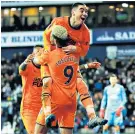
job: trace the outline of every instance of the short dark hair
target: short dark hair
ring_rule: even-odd
[[[111,73],[109,77],[117,77],[117,75],[113,73],[112,74]]]
[[[83,3],[78,2],[73,4],[72,5],[72,9],[78,7],[80,5],[84,5],[85,7],[85,4]]]
[[[39,44],[38,44],[33,47],[35,48],[39,47],[43,48],[43,45]]]

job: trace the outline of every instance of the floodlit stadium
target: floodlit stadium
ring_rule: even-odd
[[[70,16],[68,19],[67,33],[63,34],[64,40],[69,41],[70,50],[72,54],[77,53],[77,48],[83,45],[79,51],[81,56],[79,60],[80,71],[84,81],[87,85],[89,94],[84,94],[82,98],[82,91],[76,90],[77,94],[77,110],[74,119],[73,134],[109,134],[134,134],[135,132],[135,1],[126,1],[83,1],[79,0],[79,2],[86,4],[87,7],[83,5],[75,7],[71,6],[77,1],[47,1],[2,1],[1,4],[1,134],[26,134],[28,133],[20,112],[21,101],[25,99],[25,104],[30,99],[32,92],[35,96],[40,93],[39,98],[34,98],[28,108],[33,107],[35,111],[44,112],[39,108],[42,103],[40,99],[50,95],[46,93],[34,91],[37,88],[33,87],[33,91],[26,91],[30,92],[26,99],[21,96],[27,92],[22,89],[24,89],[23,72],[26,68],[29,62],[39,68],[34,62],[37,61],[40,63],[38,59],[41,55],[34,61],[33,59],[36,54],[30,55],[36,49],[40,47],[37,53],[44,49],[40,46],[44,46],[48,43],[45,39],[45,30],[51,28],[54,22],[57,23],[54,19],[58,17]],[[92,117],[90,117],[88,113],[93,111],[94,109],[96,116],[109,121],[103,126],[98,125],[91,129],[88,124],[92,122]],[[74,77],[74,69],[70,65],[64,68],[64,75],[67,79],[64,84],[67,86]],[[57,48],[53,45],[59,43],[57,42],[62,40],[56,36],[60,30],[56,31],[47,37],[52,44],[52,52]],[[44,85],[44,77],[40,76],[40,78],[34,78],[33,81],[32,86],[40,87],[40,91]],[[72,16],[74,16],[78,9],[78,13],[83,14],[78,23],[81,21],[81,25],[74,27],[71,22],[73,21],[77,22],[77,18],[71,20]],[[111,76],[113,77],[117,76],[118,86],[120,83],[120,86],[116,88],[111,85],[109,89],[108,86],[111,82],[110,74],[116,74]],[[60,129],[50,127],[47,134],[60,134]],[[107,115],[108,105],[112,108],[117,107],[113,112],[112,119]],[[64,63],[74,61],[77,65],[79,61],[68,58],[68,60],[56,62],[60,66]],[[89,100],[84,105],[84,101],[89,98],[92,98],[94,107],[89,107]],[[88,28],[84,35],[83,33],[85,28],[81,31],[81,26],[84,22]],[[101,63],[99,68],[95,64],[91,66],[87,64],[92,62]],[[89,46],[90,46],[88,51],[81,55],[83,48]],[[123,120],[120,124],[114,121],[119,117]],[[30,73],[31,77],[33,76],[31,68],[26,74]],[[86,38],[88,38],[89,42],[82,43]],[[27,122],[26,124],[31,127],[36,127]],[[55,60],[56,56],[54,56],[50,62]],[[65,128],[64,122],[60,128]],[[43,72],[39,70],[38,75]],[[33,103],[34,99],[39,101]],[[47,117],[43,120],[47,122]],[[63,73],[60,69],[60,75]],[[65,22],[63,22],[62,26],[64,26]],[[87,31],[89,32],[88,37],[87,36]],[[65,103],[61,99],[61,103]],[[115,128],[119,125],[119,129]],[[77,32],[78,29],[82,32]],[[122,88],[119,92],[119,87]],[[33,106],[37,103],[38,106]],[[70,41],[65,39],[67,37]],[[26,66],[21,65],[25,63]],[[49,53],[48,51],[43,53]],[[61,113],[63,112],[59,111],[57,112]],[[61,134],[65,133],[61,131]],[[56,24],[61,25],[61,23]],[[73,39],[71,35],[73,34]],[[115,92],[116,89],[118,93]],[[116,100],[121,98],[121,100]],[[30,134],[35,134],[31,132]]]

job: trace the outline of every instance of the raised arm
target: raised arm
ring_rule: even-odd
[[[85,70],[89,68],[96,68],[96,69],[100,68],[101,64],[102,63],[96,62],[93,62],[89,63],[83,64],[79,66],[80,70]]]
[[[24,62],[19,66],[19,74],[22,75],[27,75],[29,73],[27,73],[29,69],[30,64],[28,63],[31,63],[32,60],[34,55],[32,54],[28,55],[28,56]]]

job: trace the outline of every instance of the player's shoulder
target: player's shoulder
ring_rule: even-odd
[[[85,25],[87,24],[83,24],[83,30],[88,31],[89,33],[89,28]]]
[[[51,58],[51,59],[55,57],[55,55],[57,55],[58,54],[57,49],[52,49],[54,50],[48,51],[47,52],[45,55],[46,57]]]
[[[59,25],[63,25],[68,22],[68,16],[65,16],[61,17],[55,17],[52,21],[50,25],[44,30],[44,32],[45,34],[46,30],[50,28],[53,24],[57,25],[61,24]]]
[[[27,63],[27,65],[28,66],[24,69],[22,68],[26,65],[26,63],[23,62],[19,67],[19,74],[21,75],[26,72],[30,72],[27,70],[32,70],[33,69],[33,65],[31,61]]]
[[[112,85],[107,85],[104,89],[105,91],[109,89],[111,86]]]
[[[31,60],[28,64],[27,62],[27,67],[28,65],[30,69],[31,68],[33,67],[33,64]]]
[[[119,87],[122,88],[124,88],[123,85],[119,84],[115,84]]]
[[[34,62],[32,61],[28,63],[27,66],[27,70],[33,70],[34,67],[35,69]]]
[[[68,16],[64,16],[62,17],[56,17],[53,19],[57,22],[66,22],[68,20]]]

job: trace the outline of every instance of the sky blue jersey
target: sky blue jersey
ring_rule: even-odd
[[[110,85],[105,87],[103,95],[103,98],[101,104],[101,109],[106,109],[106,111],[112,112],[116,112],[116,111],[120,106],[124,106],[126,103],[127,102],[125,90],[123,86],[119,84],[115,84],[115,86],[113,87]]]

